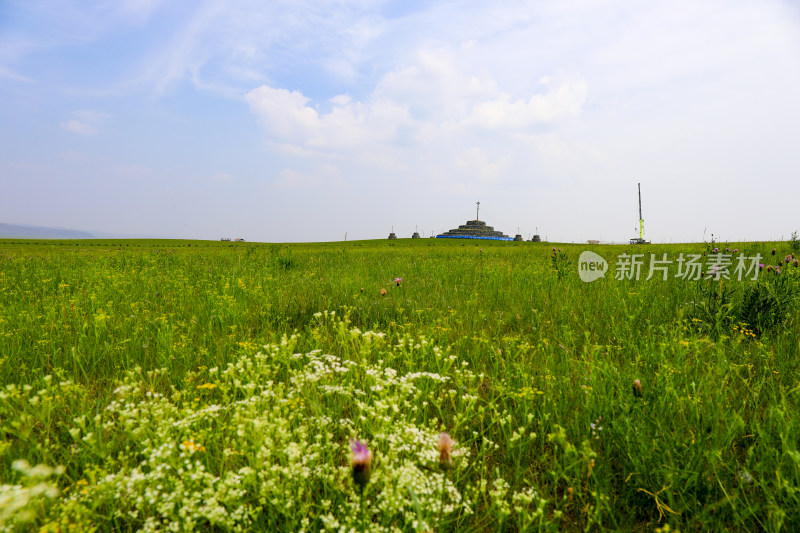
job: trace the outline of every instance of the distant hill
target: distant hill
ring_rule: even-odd
[[[50,228],[30,226],[16,225],[0,223],[0,238],[36,238],[59,239],[88,239],[95,238],[95,236],[86,232],[66,229]]]

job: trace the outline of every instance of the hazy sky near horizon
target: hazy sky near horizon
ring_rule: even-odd
[[[481,201],[481,219],[512,236],[519,230],[527,240],[536,230],[549,241],[625,241],[637,234],[637,182],[642,184],[646,238],[664,242],[698,241],[713,235],[723,240],[784,239],[800,227],[800,6],[795,0],[609,1],[240,0],[6,0],[0,4],[0,222],[138,235],[208,239],[227,237],[271,242],[385,238],[391,230],[406,238],[417,228],[427,237],[475,218],[475,201]]]

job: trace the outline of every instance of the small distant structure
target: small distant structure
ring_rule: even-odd
[[[591,245],[598,245],[600,241],[598,240],[587,240],[587,243]]]
[[[639,237],[631,238],[630,240],[630,244],[650,244],[650,241],[645,240],[644,235],[644,222],[642,214],[641,197],[641,185],[642,184],[638,183],[639,213]]]
[[[541,239],[539,234],[534,234],[531,240],[531,242],[541,242]]]
[[[419,228],[415,227],[415,231],[412,236],[412,239],[416,239],[420,238],[420,233],[419,235],[418,229]]]
[[[245,242],[245,239],[241,238],[237,238],[233,241],[236,242]]]
[[[388,237],[389,240],[397,239],[397,237],[394,231],[392,226],[392,230],[390,233]]]
[[[232,240],[228,237],[229,238],[222,237],[224,238],[219,239],[223,242],[228,242]]]
[[[524,240],[521,234],[516,234],[513,240],[516,242],[521,242]]]
[[[478,218],[479,214],[479,208],[480,202],[476,202],[477,206],[476,211],[476,219],[467,221],[466,225],[461,225],[456,229],[452,229],[436,236],[436,238],[473,239],[510,241],[515,240],[499,231],[495,231],[493,227],[489,226]]]

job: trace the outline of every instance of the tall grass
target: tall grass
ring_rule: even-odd
[[[0,528],[195,530],[345,530],[359,527],[358,495],[347,474],[348,439],[364,438],[375,453],[374,475],[364,494],[371,529],[468,531],[684,529],[790,531],[800,527],[800,423],[797,418],[800,339],[797,299],[800,271],[790,263],[778,274],[763,270],[758,281],[614,280],[613,257],[634,247],[564,246],[555,261],[548,243],[467,243],[423,239],[296,245],[270,245],[175,241],[0,242]],[[606,277],[588,284],[578,280],[576,258],[588,248],[613,261]],[[436,438],[444,430],[455,438],[455,468],[445,481],[436,467]],[[791,252],[787,245],[744,243],[736,245],[749,255],[759,252],[774,264]],[[651,245],[641,253],[709,253],[703,245]],[[630,388],[639,379],[641,397]]]

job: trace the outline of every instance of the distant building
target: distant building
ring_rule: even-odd
[[[499,240],[512,241],[513,239],[499,231],[495,231],[492,226],[487,226],[484,221],[476,220],[470,220],[464,225],[459,226],[457,229],[452,229],[436,236],[438,238],[474,239]]]

